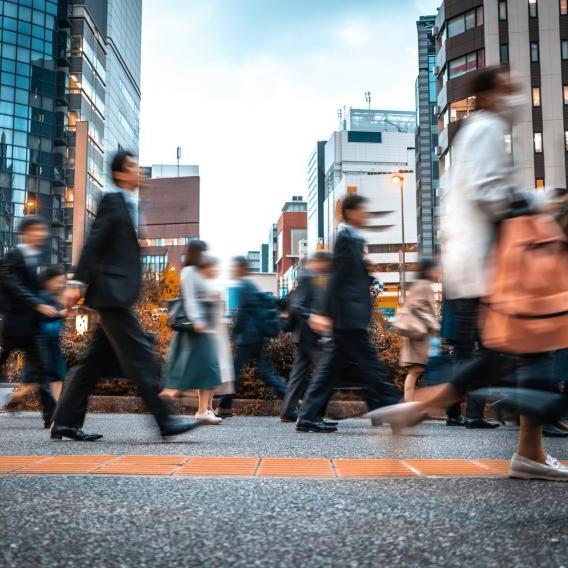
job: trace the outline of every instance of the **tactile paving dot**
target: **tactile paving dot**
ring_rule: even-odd
[[[257,476],[262,477],[315,477],[328,478],[335,477],[330,460],[325,459],[279,458],[263,458],[257,472]]]
[[[446,476],[450,477],[457,476],[487,476],[489,473],[488,469],[479,464],[471,460],[459,459],[447,459],[425,460],[404,460],[409,466],[415,469],[421,474],[427,476]]]
[[[197,476],[253,476],[257,467],[259,462],[259,458],[237,457],[208,457],[203,456],[199,457],[191,458],[188,462],[176,471],[176,475]]]
[[[111,463],[103,465],[92,471],[93,474],[120,475],[170,475],[177,471],[180,466],[168,464],[120,463]]]
[[[333,461],[338,477],[343,478],[353,477],[353,478],[376,477],[415,477],[418,475],[408,467],[401,460],[379,459],[337,459]]]

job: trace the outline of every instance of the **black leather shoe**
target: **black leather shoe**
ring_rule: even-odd
[[[295,415],[281,415],[280,417],[280,421],[284,423],[296,422],[298,419],[299,418]]]
[[[465,418],[465,427],[469,429],[494,429],[500,426],[498,423],[490,422],[483,419],[473,419]]]
[[[551,424],[546,424],[543,429],[543,437],[560,438],[568,438],[568,431],[559,428],[555,425]]]
[[[169,418],[165,423],[160,426],[160,432],[163,437],[168,437],[182,434],[190,431],[201,426],[201,423],[196,421],[183,419],[173,418]]]
[[[326,426],[334,427],[338,426],[339,422],[334,420],[326,419],[328,418],[323,418],[322,420],[324,424],[328,425]]]
[[[464,417],[460,416],[458,417],[448,417],[446,421],[446,426],[452,427],[457,426],[457,427],[461,427],[465,426],[465,422]]]
[[[51,439],[59,440],[66,438],[76,441],[88,442],[92,442],[102,438],[104,435],[93,433],[88,433],[79,428],[67,427],[54,424],[51,427]]]
[[[304,420],[298,419],[296,426],[296,431],[300,432],[331,433],[337,431],[337,427],[327,425],[325,422],[321,421],[315,422]]]
[[[51,427],[52,423],[52,419],[48,418],[44,418],[44,429],[48,429]]]

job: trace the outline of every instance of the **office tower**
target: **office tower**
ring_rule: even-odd
[[[416,105],[417,117],[416,140],[416,184],[417,206],[417,239],[418,249],[422,256],[433,257],[436,253],[438,248],[437,237],[437,194],[439,179],[439,165],[436,150],[438,143],[438,121],[436,111],[437,92],[436,87],[436,78],[433,71],[436,63],[436,48],[433,30],[436,16],[424,16],[417,21],[419,74],[416,81]]]
[[[323,246],[324,228],[324,220],[323,216],[325,196],[325,141],[318,141],[309,159],[307,172],[308,200],[308,235],[307,237],[308,249],[311,254]]]

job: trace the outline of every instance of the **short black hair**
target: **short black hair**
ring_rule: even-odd
[[[508,72],[506,67],[499,65],[493,65],[480,70],[471,78],[471,88],[472,94],[476,96],[488,93],[494,90],[498,87],[500,74],[501,75]]]
[[[358,194],[349,194],[343,198],[341,206],[342,214],[344,220],[347,221],[347,212],[358,209],[367,203],[368,199],[363,196]]]
[[[124,167],[125,163],[128,158],[135,158],[136,156],[132,151],[128,150],[120,150],[114,154],[111,164],[111,173],[113,177],[115,172],[120,172],[124,171]]]
[[[237,256],[233,258],[233,263],[237,266],[241,268],[243,268],[247,270],[249,269],[249,263],[245,256]]]
[[[422,258],[418,263],[418,279],[430,280],[429,272],[439,264],[434,258]]]
[[[56,266],[52,266],[44,268],[40,275],[40,283],[43,288],[47,282],[57,277],[64,275],[64,271],[60,268]]]
[[[43,217],[35,215],[30,215],[23,217],[18,226],[18,233],[20,234],[24,233],[31,228],[36,226],[41,225],[47,228],[49,227],[47,220]]]

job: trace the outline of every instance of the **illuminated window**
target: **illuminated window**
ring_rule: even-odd
[[[542,190],[544,187],[544,179],[541,178],[537,178],[536,181],[536,186],[537,190]]]
[[[564,85],[563,88],[563,100],[565,105],[568,105],[568,85]]]
[[[534,18],[538,17],[538,7],[537,0],[529,0],[529,16],[530,18]]]
[[[540,132],[535,132],[534,135],[534,149],[535,153],[541,153],[543,152],[543,148],[542,133]]]
[[[532,90],[532,103],[533,107],[540,107],[541,105],[541,100],[540,87],[533,87]]]
[[[568,0],[560,0],[560,15],[568,15]]]

